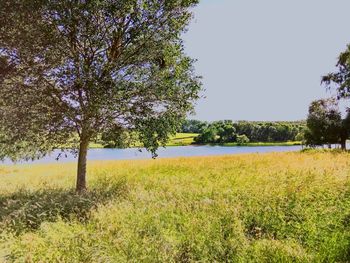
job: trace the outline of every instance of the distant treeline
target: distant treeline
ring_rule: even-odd
[[[230,143],[230,142],[242,144],[250,142],[275,142],[298,141],[303,140],[303,137],[306,126],[306,122],[302,121],[286,122],[288,121],[278,122],[272,122],[240,121],[234,122],[230,120],[218,121],[209,123],[197,120],[188,120],[183,123],[181,132],[186,133],[198,133],[199,135],[195,140],[196,143]]]

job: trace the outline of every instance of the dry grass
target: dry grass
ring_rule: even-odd
[[[0,166],[0,259],[11,262],[304,262],[346,262],[350,260],[350,176],[350,155],[345,153],[278,153],[272,154],[254,154],[231,156],[168,159],[141,161],[116,161],[90,162],[88,167],[90,191],[84,196],[76,196],[73,191],[75,164],[58,165]]]

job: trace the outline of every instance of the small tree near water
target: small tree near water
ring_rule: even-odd
[[[175,133],[187,113],[193,109],[193,104],[199,96],[200,82],[193,70],[193,60],[184,54],[181,37],[192,16],[191,9],[199,0],[124,0],[120,1],[80,0],[2,0],[0,11],[0,159],[8,157],[15,160],[40,158],[57,148],[74,148],[78,156],[78,165],[76,191],[81,192],[86,189],[86,164],[89,142],[102,132],[127,130],[137,135],[137,140],[155,155],[156,148],[165,143],[170,133]]]
[[[236,141],[238,145],[242,145],[247,144],[250,142],[249,138],[244,134],[242,135],[238,135]]]
[[[309,108],[309,112],[307,120],[307,128],[305,132],[305,136],[306,144],[312,146],[322,145],[327,144],[329,145],[334,144],[341,144],[342,149],[346,150],[346,139],[348,138],[349,132],[348,126],[349,120],[349,115],[343,120],[337,104],[336,100],[332,99],[320,99],[312,102]]]
[[[339,100],[343,99],[348,100],[350,97],[350,45],[348,45],[346,49],[339,55],[338,60],[336,66],[337,66],[337,70],[326,75],[322,77],[322,83],[324,83],[328,89],[335,89],[337,93],[337,99]],[[349,109],[346,117],[343,121],[343,126],[344,128],[343,133],[343,137],[348,138],[350,125],[350,118]],[[343,148],[346,148],[346,144],[343,140]]]

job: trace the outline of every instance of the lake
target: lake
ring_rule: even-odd
[[[281,152],[297,151],[301,150],[301,146],[236,146],[232,147],[218,146],[179,146],[175,147],[160,148],[158,151],[158,158],[184,157],[197,156],[225,155],[231,154],[258,153]],[[90,149],[88,153],[88,160],[124,160],[147,159],[151,159],[151,154],[144,149],[140,152],[138,149],[132,148],[127,149]],[[50,155],[39,160],[21,163],[50,163],[57,162],[61,163],[68,162],[73,162],[77,160],[71,153],[67,153],[67,157],[62,157],[56,162],[56,157],[61,152],[57,150]],[[2,163],[5,164],[11,164],[10,160]]]

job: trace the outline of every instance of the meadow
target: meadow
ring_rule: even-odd
[[[9,262],[350,262],[350,155],[346,153],[324,152],[305,152],[299,153],[251,154],[230,156],[127,161],[88,162],[89,191],[82,196],[75,195],[73,188],[75,179],[75,164],[59,164],[0,166],[0,261]]]
[[[168,143],[167,142],[167,146],[185,146],[190,145],[194,143],[194,138],[198,136],[200,134],[194,133],[177,133],[175,136],[171,137]]]

